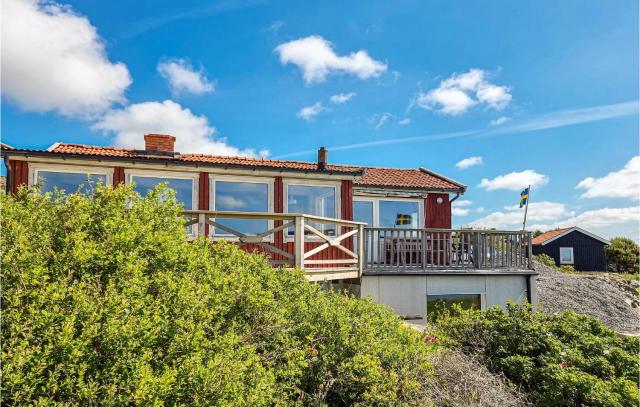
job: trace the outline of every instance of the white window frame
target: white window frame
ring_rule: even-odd
[[[428,309],[428,301],[427,301],[429,296],[440,296],[447,295],[451,296],[460,295],[479,295],[480,299],[481,311],[486,311],[486,298],[487,292],[456,292],[454,293],[436,293],[426,294],[425,299],[426,304],[425,305],[428,314],[429,310]]]
[[[215,211],[215,199],[216,201],[215,185],[216,181],[246,183],[254,183],[267,184],[268,202],[267,212],[274,213],[274,185],[275,179],[266,177],[235,176],[233,175],[221,175],[213,173],[209,173],[209,193],[210,199],[209,206],[209,210]],[[224,234],[214,235],[215,227],[211,226],[209,228],[209,235],[215,238],[223,240],[237,241],[240,239],[234,235]],[[267,220],[267,230],[273,229],[274,220]],[[266,237],[266,241],[270,242],[274,242],[274,233]],[[240,213],[244,211],[236,211]]]
[[[573,265],[575,261],[574,256],[574,248],[572,247],[560,247],[559,250],[559,263],[563,265]],[[566,249],[570,251],[571,255],[571,260],[569,261],[563,261],[562,250]]]
[[[317,181],[319,180],[308,181],[296,179],[285,179],[283,182],[283,212],[287,214],[290,213],[288,206],[288,190],[289,186],[321,187],[333,187],[335,190],[335,219],[342,219],[341,200],[341,182],[331,181]],[[288,234],[287,230],[286,228],[283,232],[285,236],[285,241],[290,242],[295,240],[295,237]],[[319,236],[310,235],[305,236],[305,240],[311,241],[316,240],[322,240]],[[341,230],[339,225],[335,225],[336,231],[336,235],[339,235]],[[325,231],[323,227],[321,231]]]
[[[424,200],[416,198],[392,197],[375,197],[357,196],[353,196],[353,202],[359,201],[364,202],[373,202],[373,225],[367,225],[373,227],[380,227],[380,220],[379,215],[380,201],[389,201],[412,202],[418,202],[418,228],[424,228],[425,223],[424,216]]]
[[[140,170],[142,169],[125,169],[125,176],[126,184],[128,185],[132,183],[134,177],[160,178],[179,179],[187,179],[192,181],[192,210],[198,210],[199,192],[199,173],[194,173],[174,171]]]
[[[83,166],[60,164],[36,163],[28,163],[29,171],[29,186],[33,186],[37,184],[38,180],[38,174],[41,172],[51,172],[80,174],[101,175],[106,175],[106,184],[104,185],[111,187],[113,184],[113,179],[114,167]]]

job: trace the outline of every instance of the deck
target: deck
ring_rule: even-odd
[[[228,240],[234,242],[247,251],[257,251],[266,254],[274,267],[304,269],[308,279],[314,281],[349,279],[359,278],[363,275],[390,274],[472,273],[503,272],[515,273],[528,272],[531,268],[532,237],[530,232],[522,231],[381,228],[368,226],[364,223],[305,214],[257,213],[194,210],[183,212],[193,237],[206,235],[212,240]],[[252,230],[260,224],[265,231],[250,234],[243,232],[243,223],[252,222]]]

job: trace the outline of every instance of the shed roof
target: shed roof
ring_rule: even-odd
[[[532,240],[532,245],[544,245],[549,243],[574,231],[578,231],[578,232],[586,235],[602,242],[606,244],[610,244],[609,241],[585,230],[575,226],[571,227],[557,229],[544,233],[538,236]]]

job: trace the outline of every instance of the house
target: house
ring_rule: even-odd
[[[570,227],[554,230],[541,234],[533,239],[533,255],[546,254],[553,258],[557,266],[569,265],[580,271],[606,271],[607,267],[606,252],[605,253],[606,246],[611,243],[607,240],[578,227]]]
[[[122,183],[134,183],[136,190],[143,194],[160,182],[166,182],[183,204],[191,235],[205,235],[212,240],[225,239],[234,241],[245,250],[266,252],[275,267],[302,267],[310,281],[324,281],[389,305],[399,314],[421,321],[426,317],[428,304],[461,302],[471,307],[486,308],[495,304],[505,305],[508,300],[535,302],[535,273],[531,267],[531,233],[521,231],[452,230],[451,205],[467,188],[462,184],[425,168],[405,169],[332,164],[328,160],[328,150],[319,148],[317,162],[279,160],[180,153],[174,150],[175,136],[146,134],[144,150],[56,143],[46,150],[30,150],[3,146],[1,153],[7,168],[7,191],[14,194],[20,185],[39,185],[44,192],[58,188],[73,192],[88,180],[115,186]]]

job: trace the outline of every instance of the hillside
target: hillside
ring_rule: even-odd
[[[540,307],[546,313],[559,313],[568,309],[598,318],[619,333],[636,335],[640,334],[640,309],[637,289],[639,285],[637,281],[633,282],[620,279],[615,274],[601,273],[564,273],[538,262],[534,262],[534,267],[539,274],[537,287]]]

